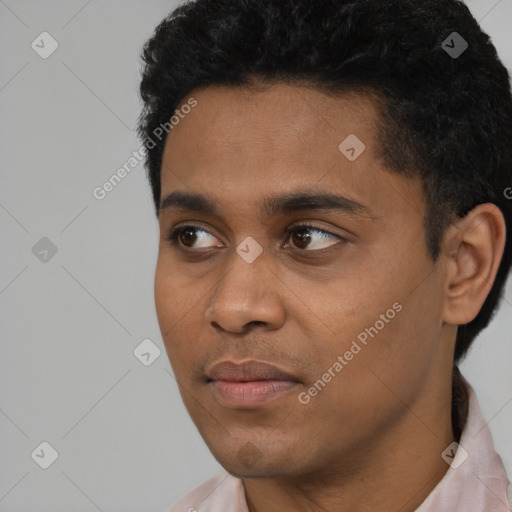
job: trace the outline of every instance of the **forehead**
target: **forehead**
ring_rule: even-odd
[[[185,146],[181,149],[195,149],[188,156],[192,158],[207,150],[210,156],[221,155],[241,149],[247,152],[259,153],[262,158],[271,153],[280,153],[284,156],[298,153],[304,158],[327,149],[336,151],[339,143],[348,135],[356,132],[369,143],[374,136],[377,116],[374,101],[368,96],[352,93],[333,95],[327,95],[313,88],[277,83],[256,88],[215,86],[205,88],[191,93],[198,104],[168,135],[166,147]],[[186,97],[181,104],[187,102]]]
[[[358,197],[377,203],[382,202],[377,189],[387,192],[386,184],[402,178],[385,170],[379,156],[380,151],[377,131],[378,115],[375,99],[367,95],[353,93],[329,95],[312,88],[279,83],[256,88],[215,86],[194,91],[182,101],[182,106],[192,96],[198,103],[169,133],[164,150],[161,176],[163,197],[176,190],[207,193],[220,198],[229,197],[240,202],[249,202],[260,194],[268,196],[278,188],[285,193],[301,187],[316,190],[335,190],[359,202]],[[391,194],[396,195],[396,185],[391,185]],[[400,186],[410,187],[415,184],[403,182]],[[411,193],[403,190],[402,195]]]

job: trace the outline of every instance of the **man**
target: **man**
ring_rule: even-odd
[[[184,497],[172,510],[233,512],[318,511],[485,512],[510,510],[506,494],[508,480],[478,406],[476,396],[456,367],[474,338],[487,324],[498,303],[511,263],[511,204],[506,195],[512,184],[512,102],[509,77],[493,46],[463,3],[455,0],[198,0],[179,7],[159,25],[145,47],[139,134],[147,146],[147,166],[161,232],[154,296],[163,340],[186,407],[208,447],[226,471]]]

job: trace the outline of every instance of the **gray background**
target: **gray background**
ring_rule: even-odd
[[[133,130],[141,107],[138,97],[140,49],[159,21],[179,3],[174,1],[96,0],[0,0],[0,60],[1,152],[0,227],[2,236],[0,278],[0,510],[12,512],[164,511],[189,490],[221,469],[204,445],[182,405],[160,335],[153,303],[153,278],[159,234],[149,190],[141,163],[101,201],[94,198],[92,190],[105,182],[141,145]],[[509,280],[506,297],[491,327],[477,340],[462,370],[474,387],[508,473],[512,476],[512,372],[512,284]],[[507,67],[512,69],[512,0],[472,0],[467,3],[491,37]],[[50,33],[60,46],[44,60],[30,46],[44,30]],[[134,356],[135,347],[148,338],[162,351],[157,359],[152,349],[148,367]],[[58,452],[58,459],[45,470],[37,464],[50,454],[36,449],[45,440]],[[42,252],[50,247],[42,238],[47,237],[57,249],[56,254]]]

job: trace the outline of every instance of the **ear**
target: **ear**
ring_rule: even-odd
[[[485,203],[477,206],[464,217],[458,220],[447,229],[443,241],[442,251],[446,267],[444,294],[444,322],[453,325],[461,325],[472,321],[478,314],[493,285],[503,255],[506,238],[506,225],[502,212],[495,204]]]

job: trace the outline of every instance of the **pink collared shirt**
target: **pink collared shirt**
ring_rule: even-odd
[[[469,397],[468,418],[460,439],[460,448],[455,451],[449,446],[442,456],[449,465],[447,473],[415,512],[510,512],[511,508],[507,496],[508,479],[500,457],[495,451],[491,435],[486,423],[482,416],[475,393],[468,384]],[[242,480],[223,472],[190,492],[167,512],[248,512]]]

